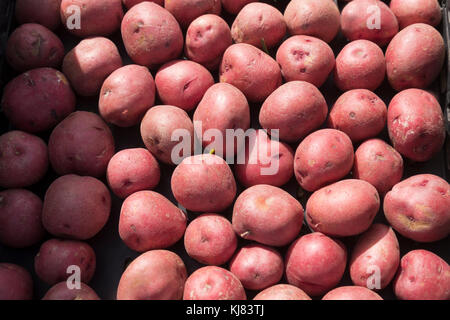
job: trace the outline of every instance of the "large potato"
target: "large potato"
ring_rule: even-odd
[[[383,300],[381,296],[380,296],[375,292],[364,287],[356,286],[342,286],[344,287],[339,287],[328,292],[321,300]]]
[[[31,276],[27,270],[20,266],[14,264],[6,263],[0,263],[0,300],[31,300],[33,296],[33,282]]]
[[[220,15],[221,11],[221,0],[164,0],[164,8],[170,12],[176,19],[182,28],[186,29],[193,20],[202,15],[211,13],[212,14]]]
[[[60,10],[61,0],[42,0],[38,1],[34,0],[15,0],[15,18],[19,24],[31,23],[35,23],[40,24],[46,27],[51,30],[57,29],[61,25]]]
[[[43,300],[55,300],[59,301],[66,300],[70,301],[79,300],[100,300],[96,292],[90,287],[84,283],[80,283],[80,289],[69,289],[66,280],[55,285],[48,290],[42,299]]]
[[[254,298],[254,300],[284,300],[282,301],[289,300],[311,300],[311,298],[301,289],[291,285],[287,284],[279,284],[268,288],[258,293]]]
[[[441,9],[439,1],[435,0],[411,0],[407,1],[401,0],[390,0],[390,8],[395,15],[398,21],[400,28],[402,29],[412,24],[419,23],[423,23],[428,24],[435,27],[439,25],[442,16]]]

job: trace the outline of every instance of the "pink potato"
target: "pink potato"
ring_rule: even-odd
[[[297,200],[284,190],[270,185],[257,185],[247,189],[241,193],[234,204],[232,220],[233,227],[236,233],[242,238],[255,241],[270,246],[285,246],[294,240],[298,235],[302,227],[303,221],[303,207]]]
[[[292,244],[289,249],[285,259],[287,281],[292,285],[297,286],[310,296],[320,296],[336,286],[342,278],[346,267],[347,259],[347,251],[344,245],[337,240],[332,239],[319,232],[315,232],[301,237]]]
[[[355,89],[367,89],[373,91],[379,87],[383,81],[386,73],[385,58],[382,51],[379,46],[372,42],[367,40],[356,40],[346,45],[337,56],[336,61],[336,65],[334,71],[334,81],[336,85],[340,90],[345,91]]]
[[[439,75],[443,67],[445,56],[445,47],[443,39],[440,33],[430,25],[420,23],[409,26],[400,31],[391,41],[386,51],[386,65],[387,77],[391,85],[395,90],[400,91],[409,88],[419,88],[423,89],[429,86]]]
[[[402,29],[412,24],[419,23],[423,23],[428,24],[434,27],[438,26],[441,20],[442,15],[440,6],[438,0],[411,0],[407,1],[401,0],[390,0],[390,8],[395,15],[399,23],[400,29]]]
[[[7,43],[6,52],[6,58],[10,66],[14,69],[21,72],[36,68],[47,67],[55,68],[59,67],[63,59],[65,53],[63,44],[61,41],[55,34],[45,27],[39,24],[29,23],[18,27],[10,36]]]
[[[262,290],[278,283],[282,278],[284,271],[284,265],[282,256],[273,248],[257,244],[252,244],[240,248],[233,258],[230,263],[230,270],[241,282],[244,288],[251,290]]]
[[[31,300],[33,297],[33,282],[30,274],[27,270],[20,266],[14,264],[8,263],[0,263],[0,300]]]
[[[41,221],[42,213],[42,201],[38,196],[27,190],[21,189],[11,189],[0,192],[0,243],[6,246],[16,248],[25,248],[36,244],[43,239],[45,232]]]
[[[279,284],[268,288],[258,293],[254,298],[254,300],[285,300],[283,301],[290,300],[311,300],[311,298],[301,289],[291,285],[287,284]]]
[[[111,206],[111,196],[106,186],[100,181],[92,177],[83,177],[75,175],[65,175],[55,180],[48,189],[45,195],[42,218],[43,224],[46,230],[51,234],[58,237],[80,240],[85,240],[94,237],[104,226],[109,218]]]
[[[279,129],[278,135],[281,140],[289,142],[295,142],[301,140],[308,134],[318,128],[326,120],[328,109],[325,99],[319,90],[313,85],[304,81],[292,81],[284,84],[274,91],[264,102],[260,110],[259,119],[261,126],[266,129],[272,134],[272,130]]]
[[[244,43],[238,43],[230,46],[224,53],[220,68],[220,82],[228,83],[236,87],[243,92],[249,101],[254,102],[260,102],[267,98],[274,90],[280,86],[282,81],[280,68],[277,62],[270,56],[254,46]]]
[[[30,186],[40,181],[45,175],[48,169],[49,161],[47,146],[40,137],[20,131],[10,131],[0,136],[0,187],[7,188],[20,188]]]
[[[288,30],[291,35],[307,35],[316,37],[328,43],[335,38],[340,28],[340,14],[337,6],[334,1],[324,0],[294,0],[289,2],[285,10],[284,15]]]
[[[236,195],[236,183],[232,171],[226,162],[218,156],[210,154],[202,154],[185,158],[175,169],[172,175],[171,182],[171,188],[174,196],[179,203],[187,209],[196,212],[221,212],[231,205]]]
[[[342,286],[344,287],[339,287],[332,290],[327,293],[321,300],[383,300],[381,296],[380,296],[375,292],[364,287],[356,286]]]
[[[186,281],[183,297],[183,300],[246,300],[246,294],[244,288],[238,278],[233,274],[227,270],[216,266],[208,266],[195,270]]]
[[[107,178],[108,184],[114,194],[120,198],[124,199],[135,192],[155,188],[159,183],[161,174],[159,164],[152,154],[147,149],[141,148],[134,148],[130,149],[125,149],[115,154],[108,163],[107,172]]]
[[[156,88],[159,96],[163,104],[176,106],[186,111],[192,111],[198,104],[209,87],[210,87],[214,84],[214,80],[210,72],[203,66],[195,62],[187,60],[175,60],[163,65],[156,74],[155,79]]]
[[[362,180],[350,179],[346,179],[322,188],[313,193],[309,199],[306,206],[306,219],[311,229],[325,234],[330,236],[343,237],[356,235],[365,231],[369,228],[378,212],[380,205],[380,199],[377,190],[369,183]]]
[[[35,23],[40,24],[51,30],[57,29],[61,25],[60,10],[61,0],[42,0],[38,1],[34,0],[16,0],[15,9],[15,15],[16,21],[20,24],[31,23]]]
[[[413,250],[402,257],[398,273],[393,285],[394,292],[398,299],[405,300],[450,300],[450,266],[441,258],[432,252],[425,250]]]
[[[122,205],[119,223],[119,233],[120,237],[130,249],[140,252],[144,252],[149,250],[166,248],[176,243],[183,235],[185,231],[187,218],[185,213],[177,207],[161,194],[151,191],[139,191],[126,198]]]
[[[164,4],[164,0],[122,0],[123,3],[126,8],[129,9],[138,4],[145,1],[150,1],[155,3],[161,6],[165,5]]]
[[[80,268],[80,280],[84,283],[89,283],[95,273],[96,265],[96,256],[94,251],[91,246],[86,243],[79,241],[51,239],[42,244],[39,251],[36,256],[34,262],[35,271],[39,278],[47,284],[54,285],[65,280],[73,274],[73,270],[68,267],[73,266]]]
[[[61,122],[52,132],[49,139],[49,158],[54,171],[60,175],[72,173],[97,177],[101,177],[105,174],[108,164],[114,153],[115,146],[113,136],[109,128],[97,114],[84,111],[78,111],[73,113]]]
[[[164,0],[164,8],[170,12],[176,19],[182,28],[185,29],[189,26],[190,23],[198,17],[205,14],[213,14],[220,15],[221,11],[221,0]]]
[[[385,103],[374,93],[366,89],[353,89],[342,94],[335,103],[330,112],[328,120],[329,127],[335,129],[345,132],[353,142],[359,142],[376,136],[386,127],[387,113],[387,108]]]
[[[295,177],[302,188],[311,192],[345,177],[352,169],[354,157],[353,145],[349,137],[343,132],[333,129],[323,129],[314,132],[305,138],[299,145],[295,154],[294,167]]]
[[[72,50],[68,52],[63,61],[62,70],[69,80],[75,91],[82,96],[93,96],[99,93],[103,83],[108,76],[114,71],[122,67],[122,60],[115,44],[109,39],[101,37],[93,37],[81,41]]]
[[[151,2],[145,1],[134,6],[126,13],[122,21],[121,30],[122,37],[127,53],[134,62],[138,64],[153,68],[161,64],[175,59],[181,54],[183,47],[183,35],[178,23],[172,14],[161,6]],[[164,28],[160,27],[164,24]]]
[[[279,47],[276,54],[276,60],[280,65],[283,78],[287,81],[294,81],[296,80],[309,82],[317,87],[322,86],[325,82],[335,66],[335,59],[333,51],[327,43],[317,38],[304,35],[297,35],[289,38],[282,43]]]
[[[146,67],[135,65],[128,65],[114,71],[104,82],[100,90],[99,107],[99,111],[102,117],[108,122],[121,127],[128,127],[136,125],[140,122],[147,110],[151,108],[155,102],[155,83],[152,75]]]
[[[385,289],[395,276],[400,260],[399,244],[396,235],[392,228],[382,224],[373,224],[368,230],[359,237],[353,249],[349,265],[351,278],[354,285],[363,287],[367,287],[371,289]]]
[[[185,249],[189,256],[202,264],[219,266],[225,264],[233,255],[237,247],[237,238],[230,222],[224,217],[217,214],[203,214],[196,218],[188,225],[184,238],[184,243]]]
[[[68,115],[75,110],[76,98],[65,75],[57,70],[50,68],[40,68],[31,70],[20,75],[9,82],[4,89],[1,104],[3,112],[13,126],[20,130],[26,131],[32,133],[42,132],[52,128]]]
[[[257,2],[259,0],[221,0],[221,3],[224,10],[233,15],[237,15],[245,5],[246,5],[253,2]]]
[[[383,205],[386,218],[397,232],[406,237],[418,242],[434,242],[446,238],[450,232],[450,186],[447,181],[437,176],[429,174],[419,174],[402,181],[395,185],[391,191],[386,194]]]
[[[70,301],[77,300],[100,300],[96,292],[90,287],[84,283],[80,283],[80,289],[68,289],[66,281],[58,283],[50,288],[41,300],[60,300],[58,301],[66,300]]]
[[[423,90],[417,89],[407,89],[397,94],[391,101],[388,108],[387,126],[390,139],[394,147],[399,153],[413,161],[424,162],[429,160],[441,150],[444,144],[445,138],[445,131],[444,116],[440,104],[433,95]]]
[[[120,280],[117,292],[117,300],[181,300],[183,295],[183,291],[187,275],[187,272],[184,263],[178,255],[170,251],[164,250],[152,250],[142,254],[138,257],[127,267]]]

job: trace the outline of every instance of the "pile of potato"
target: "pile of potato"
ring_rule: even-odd
[[[428,162],[442,150],[446,134],[442,108],[433,92],[427,90],[443,70],[446,49],[440,31],[441,9],[437,0],[393,1],[356,0],[338,5],[332,0],[293,0],[288,3],[246,0],[16,0],[16,28],[7,40],[6,61],[17,74],[4,88],[0,107],[13,129],[0,136],[0,244],[18,249],[40,245],[35,261],[34,273],[51,288],[42,299],[100,299],[88,284],[96,271],[96,253],[86,241],[100,233],[110,218],[112,197],[123,199],[117,231],[125,245],[142,254],[128,265],[118,284],[117,299],[254,299],[307,300],[314,299],[381,299],[378,290],[391,286],[398,299],[450,299],[450,268],[448,262],[432,252],[420,249],[420,244],[447,240],[450,232],[450,184],[443,178],[423,172],[405,179],[404,167],[415,162]],[[0,259],[0,299],[33,299],[33,284],[29,271]],[[252,137],[240,143],[226,138],[213,151],[209,147],[216,139],[203,133],[213,129],[224,136],[228,129],[245,131],[251,128],[257,129]],[[140,129],[141,141],[130,141],[130,148],[116,151],[115,127]],[[203,266],[189,274],[181,257],[170,249],[181,240],[188,256]],[[58,176],[50,185],[43,200],[29,190],[52,171]],[[80,267],[82,285],[78,290],[67,287],[68,266]],[[385,79],[397,93],[387,104],[376,94]],[[322,87],[326,81],[333,81],[341,94],[333,106]],[[401,257],[398,237],[416,241],[418,247]],[[98,100],[98,113],[77,110],[85,98]],[[177,204],[154,190],[166,178]],[[57,34],[72,34],[78,44],[68,52]],[[134,62],[125,66],[121,46],[107,37],[120,33],[127,55]],[[183,131],[192,152],[177,149],[179,141],[172,134]],[[297,199],[287,191],[286,185],[295,179],[300,189]],[[345,37],[348,41],[341,51],[332,51],[336,37]],[[268,164],[257,150],[268,150],[277,147]],[[354,286],[338,286],[347,270]],[[340,239],[355,236],[355,245],[349,250]],[[79,8],[81,28],[71,28],[76,12]],[[384,215],[389,224],[373,223],[376,215]],[[234,155],[242,156],[244,163],[229,164]],[[277,171],[268,175],[261,173],[275,163]],[[390,144],[381,138],[386,127]],[[160,171],[170,167],[171,179]],[[193,154],[197,142],[203,151]],[[174,161],[174,153],[183,161]]]

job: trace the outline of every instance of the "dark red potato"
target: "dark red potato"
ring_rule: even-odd
[[[33,282],[30,274],[27,270],[20,266],[14,264],[8,263],[0,263],[0,300],[31,300],[33,297]]]
[[[237,15],[245,5],[246,5],[253,2],[257,2],[259,0],[221,0],[222,6],[224,10],[233,15]]]
[[[57,29],[61,25],[60,10],[61,0],[42,0],[38,1],[34,0],[17,0],[15,6],[15,15],[16,19],[19,24],[30,23],[35,23],[40,24],[46,27],[51,30]]]
[[[69,300],[67,301],[74,300],[100,300],[100,299],[94,290],[84,283],[80,283],[80,289],[69,289],[66,280],[55,285],[49,289],[42,299],[43,300]]]
[[[138,4],[145,1],[149,1],[149,0],[122,0],[123,3],[126,8],[129,9]],[[164,0],[150,0],[151,1],[149,2],[153,2],[163,7],[164,3]]]

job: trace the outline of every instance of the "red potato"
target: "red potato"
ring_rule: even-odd
[[[233,15],[237,15],[245,5],[246,5],[253,2],[257,2],[259,0],[221,0],[221,3],[224,10]]]
[[[382,297],[373,291],[368,289],[364,287],[356,286],[342,286],[344,287],[339,287],[328,292],[321,300],[383,300]]]
[[[71,301],[76,300],[88,300],[86,301],[95,300],[100,300],[100,299],[95,291],[87,285],[83,283],[80,283],[80,289],[69,289],[67,286],[66,280],[55,285],[49,289],[42,299],[43,300],[56,300],[60,301],[65,300]]]
[[[182,28],[185,29],[189,26],[190,23],[198,17],[205,14],[211,14],[220,15],[221,11],[221,0],[164,0],[164,8],[170,12],[176,19]]]
[[[287,6],[285,10],[284,15],[288,30],[291,35],[307,35],[316,37],[328,43],[335,38],[340,28],[340,14],[337,6],[334,1],[324,0],[292,0]]]
[[[124,15],[121,0],[62,0],[60,10],[61,20],[63,24],[70,33],[79,37],[102,36],[107,36],[112,34],[118,30]],[[80,18],[80,26],[74,26],[74,15],[79,14]],[[73,9],[75,5],[78,9]]]
[[[42,202],[40,198],[28,190],[20,189],[11,189],[0,192],[0,243],[6,246],[16,248],[25,248],[36,244],[43,239],[45,232],[41,221],[42,213]]]
[[[372,185],[365,181],[353,179],[346,179],[322,188],[312,194],[307,203],[306,208],[306,219],[311,229],[325,234],[331,236],[343,237],[357,235],[367,230],[372,223],[380,207],[380,199],[377,191]]]
[[[236,183],[232,171],[226,162],[221,158],[215,155],[209,154],[202,154],[189,157],[184,159],[175,169],[172,175],[171,182],[171,186],[172,192],[177,201],[184,207],[189,210],[197,212],[221,212],[231,205],[236,195]]]
[[[153,250],[142,254],[129,265],[123,274],[118,285],[117,296],[117,300],[181,300],[183,295],[183,291],[187,275],[187,272],[184,263],[178,255],[170,251],[164,250]]]
[[[411,0],[407,1],[399,0],[390,0],[390,8],[395,15],[399,23],[400,29],[402,29],[412,24],[419,23],[423,23],[428,24],[434,27],[438,26],[441,20],[442,15],[440,6],[438,0]]]
[[[390,139],[395,149],[404,156],[414,161],[423,162],[428,161],[442,149],[445,139],[445,131],[444,116],[440,104],[433,95],[423,90],[417,89],[407,89],[397,94],[391,101],[388,108],[387,126]]]
[[[295,177],[302,188],[308,191],[314,191],[324,186],[344,178],[350,171],[353,165],[354,157],[353,145],[349,137],[343,132],[333,129],[323,129],[312,133],[303,140],[299,145],[295,154],[294,167]]]
[[[14,264],[8,263],[0,263],[0,300],[31,300],[33,297],[33,282],[31,276],[27,270],[20,266]]]
[[[373,224],[367,231],[360,236],[353,249],[349,265],[350,267],[350,274],[352,281],[356,286],[367,287],[371,289],[385,289],[395,276],[400,260],[399,244],[396,235],[392,228],[382,224]]]
[[[268,55],[259,49],[251,45],[243,43],[231,45],[224,53],[220,68],[220,82],[228,83],[236,87],[243,92],[249,101],[254,102],[260,102],[267,98],[274,90],[280,86],[282,81],[280,68],[276,61]]]
[[[259,116],[259,121],[262,127],[268,130],[269,134],[274,129],[279,129],[279,138],[284,141],[291,142],[295,142],[301,140],[308,134],[318,128],[326,120],[328,109],[325,99],[319,90],[313,85],[307,82],[301,81],[291,81],[281,86],[272,93],[264,102],[261,108]]]
[[[125,149],[115,154],[108,163],[106,178],[107,176],[108,185],[116,196],[123,199],[136,192],[149,189],[154,189],[159,183],[161,174],[159,164],[152,154],[147,150],[143,148],[135,148],[131,149]]]
[[[294,240],[298,235],[302,227],[303,221],[303,207],[297,200],[284,190],[279,188],[267,185],[257,185],[247,189],[241,193],[234,204],[232,220],[233,227],[236,233],[242,238],[255,241],[270,246],[283,246],[288,244]]]
[[[335,59],[333,51],[327,43],[317,38],[304,35],[297,35],[289,38],[282,43],[279,47],[276,54],[276,60],[280,65],[283,78],[288,82],[297,80],[309,82],[317,87],[322,86],[325,82],[335,66]]]
[[[54,285],[65,280],[72,275],[73,270],[68,269],[71,266],[75,266],[79,268],[80,272],[80,278],[83,283],[89,283],[95,273],[96,265],[96,256],[94,250],[86,243],[79,241],[64,240],[54,239],[50,239],[42,244],[39,251],[36,256],[34,262],[35,271],[39,278],[47,284]]]
[[[0,136],[0,187],[7,188],[18,188],[30,186],[40,181],[45,175],[47,171],[49,163],[47,146],[43,140],[37,136],[32,135],[21,131],[10,131]]]
[[[405,300],[450,300],[450,266],[441,258],[432,252],[425,250],[413,250],[402,257],[399,271],[393,285],[394,292],[398,299]]]
[[[105,81],[102,86],[100,92],[99,105],[99,111],[102,117],[108,122],[121,127],[128,127],[136,125],[140,122],[147,110],[151,108],[155,102],[155,83],[152,75],[146,67],[135,65],[128,65],[114,71]]]
[[[341,279],[344,273],[347,261],[347,252],[345,247],[341,242],[332,239],[317,231],[316,233],[308,234],[296,240],[290,247],[286,256],[286,276],[289,283],[300,288],[307,294],[311,296],[320,296],[336,286]]]
[[[186,251],[190,257],[203,264],[210,265],[216,265],[218,266],[226,263],[233,255],[237,247],[237,238],[230,222],[222,216],[215,214],[203,214],[196,218],[188,225],[184,238],[184,244]]]
[[[39,68],[31,70],[20,75],[9,82],[4,89],[1,104],[4,113],[12,125],[18,129],[33,133],[46,131],[52,128],[69,114],[75,110],[76,98],[65,75],[57,70],[50,68]]]
[[[60,10],[61,0],[42,0],[38,1],[34,0],[16,0],[15,9],[15,18],[19,24],[31,23],[35,23],[40,24],[46,27],[51,30],[57,29],[61,25]]]
[[[186,111],[192,111],[198,104],[207,90],[214,84],[214,80],[210,72],[203,66],[195,62],[187,60],[175,60],[163,65],[158,71],[155,77],[156,88],[159,96],[163,104],[176,106]]]
[[[154,249],[161,249],[166,248],[176,243],[183,235],[185,231],[187,218],[185,213],[174,205],[166,198],[160,194],[152,191],[139,191],[126,198],[122,205],[119,223],[119,233],[120,237],[130,249],[140,252],[143,252]]]
[[[69,80],[75,91],[82,96],[93,96],[99,93],[103,83],[108,76],[114,71],[122,67],[122,60],[115,44],[109,39],[101,37],[95,37],[82,40],[72,50],[68,52],[63,61],[62,70]]]
[[[409,88],[426,88],[436,79],[442,70],[445,58],[445,47],[443,39],[441,35],[436,29],[429,25],[420,23],[408,26],[399,32],[391,41],[386,51],[386,65],[387,77],[391,85],[395,90],[400,91]]]
[[[63,59],[65,53],[63,44],[61,41],[55,34],[45,27],[39,24],[29,23],[18,27],[10,36],[7,43],[6,52],[5,56],[10,66],[14,69],[21,72],[36,68],[47,67],[51,67],[55,68],[59,67]]]
[[[149,0],[122,0],[122,1],[124,5],[127,9],[130,9],[134,6],[140,3],[145,1],[149,1]],[[164,0],[150,0],[151,1],[149,2],[153,2],[163,7],[164,3]]]
[[[411,177],[396,184],[390,192],[388,192],[384,199],[384,212],[387,219],[394,229],[402,235],[415,241],[420,242],[434,242],[446,238],[450,232],[450,185],[443,179],[437,176],[429,174],[420,174]]]
[[[230,262],[230,270],[241,282],[244,288],[251,290],[262,290],[278,283],[282,278],[284,271],[284,265],[282,256],[273,248],[257,244],[250,244],[239,249],[239,250]]]
[[[195,270],[186,281],[183,297],[183,300],[246,300],[246,293],[241,283],[237,277],[226,269],[214,266],[208,266]]]
[[[386,125],[387,115],[387,106],[376,94],[366,89],[355,89],[346,92],[339,97],[332,108],[328,120],[328,124],[330,128],[336,129],[345,132],[353,142],[359,142],[377,136],[383,130]]]
[[[48,232],[57,237],[67,238],[79,240],[85,240],[94,237],[104,226],[109,218],[111,206],[111,199],[110,194],[106,186],[100,181],[92,177],[83,177],[75,175],[66,175],[57,179],[51,184],[46,193],[44,201],[42,217],[43,225]]]
[[[78,111],[73,113],[61,122],[52,132],[49,139],[49,156],[50,162],[55,172],[61,175],[72,173],[97,177],[101,177],[105,174],[108,164],[114,153],[115,146],[113,136],[109,128],[97,114],[84,111]]]
[[[268,288],[258,293],[254,298],[254,300],[311,300],[311,298],[301,289],[291,285],[287,284],[279,284]]]
[[[386,72],[385,60],[382,49],[374,43],[367,40],[356,40],[346,45],[337,56],[336,61],[336,65],[334,71],[334,81],[336,85],[340,90],[345,91],[353,89],[367,89],[373,91],[379,87],[384,80]]]
[[[126,13],[122,21],[121,32],[124,45],[129,56],[135,63],[153,68],[158,65],[175,59],[181,54],[183,47],[183,34],[174,16],[168,11],[157,4],[151,2],[145,1],[134,6]],[[160,28],[164,23],[164,29]]]

